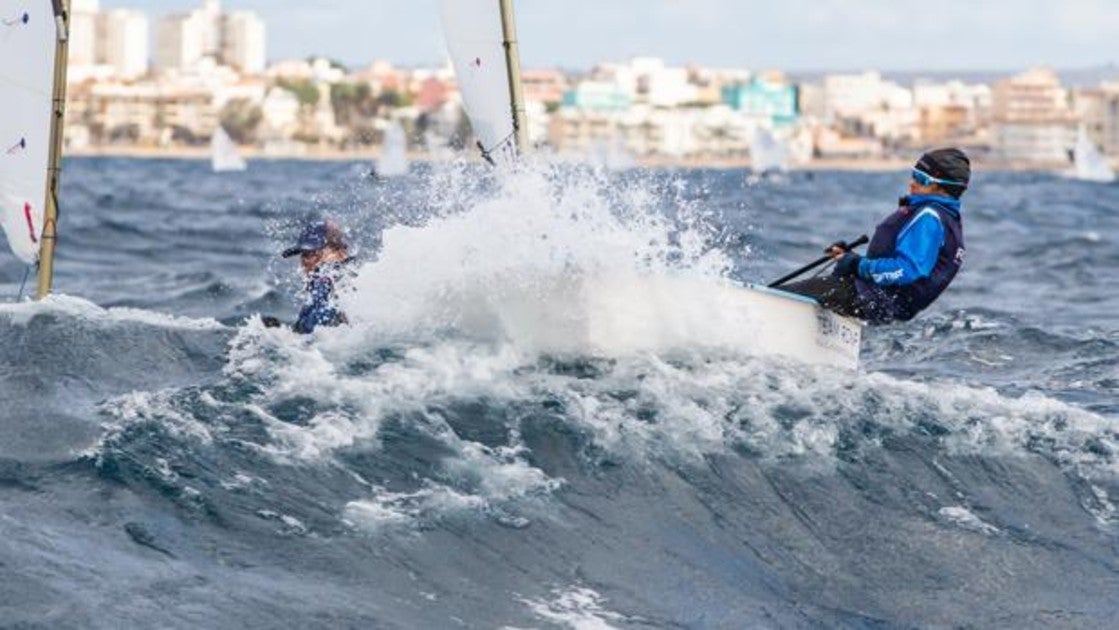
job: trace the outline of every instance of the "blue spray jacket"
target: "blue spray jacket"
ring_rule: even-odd
[[[892,319],[907,320],[931,304],[951,282],[962,263],[964,248],[960,200],[934,195],[913,195],[903,199],[902,206],[879,225],[868,248],[867,256],[858,263],[858,283],[861,295],[879,307],[876,319],[884,321]]]

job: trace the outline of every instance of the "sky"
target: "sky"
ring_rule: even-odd
[[[735,0],[514,0],[522,61],[528,67],[556,66],[568,69],[586,69],[600,61],[621,61],[634,56],[659,56],[674,64],[695,63],[712,67],[775,68],[796,71],[877,69],[902,71],[1015,70],[1040,65],[1064,69],[1096,67],[1119,62],[1119,11],[1114,0]],[[378,57],[400,65],[435,65],[444,59],[437,0],[223,0],[223,9],[250,9],[262,15],[269,29],[269,60],[322,55],[359,67]],[[102,7],[144,9],[154,21],[160,15],[201,5],[201,0],[102,0]]]

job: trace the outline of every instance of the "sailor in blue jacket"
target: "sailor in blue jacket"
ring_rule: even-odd
[[[785,285],[782,289],[814,297],[825,307],[844,315],[855,317],[874,323],[909,320],[933,302],[951,283],[963,262],[964,248],[960,198],[969,185],[970,163],[966,155],[957,148],[932,150],[922,155],[912,170],[908,195],[900,200],[899,208],[877,226],[865,257],[836,245],[828,251],[837,261],[831,277],[817,278]]]
[[[351,260],[342,230],[333,221],[317,221],[307,225],[300,234],[296,245],[281,253],[284,258],[299,255],[305,278],[304,290],[305,294],[304,302],[292,327],[295,332],[302,334],[312,333],[318,326],[336,326],[347,322],[347,318],[338,306],[336,292],[338,282],[346,277],[348,264]],[[278,319],[266,318],[264,323],[269,326],[279,325]]]

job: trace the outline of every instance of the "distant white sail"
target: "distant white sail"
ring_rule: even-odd
[[[246,162],[239,154],[235,145],[223,127],[219,126],[214,133],[211,140],[211,155],[212,171],[217,172],[242,171],[247,168]]]
[[[607,170],[614,171],[621,171],[631,169],[637,167],[637,161],[626,145],[624,138],[620,136],[615,136],[608,146],[605,153],[604,164]]]
[[[405,133],[399,122],[392,122],[385,132],[381,155],[377,165],[377,174],[386,177],[392,177],[404,175],[408,172],[407,150]]]
[[[789,164],[792,166],[804,166],[812,161],[814,150],[814,140],[812,130],[805,126],[800,126],[792,135],[786,145],[789,156]]]
[[[1106,158],[1101,153],[1089,137],[1083,124],[1079,129],[1078,138],[1073,152],[1074,170],[1071,176],[1082,180],[1108,183],[1115,181],[1116,177]]]
[[[15,255],[24,262],[31,263],[37,259],[47,193],[51,130],[52,92],[56,47],[56,25],[50,0],[0,0],[0,224]]]
[[[760,127],[755,130],[750,147],[751,160],[753,171],[758,174],[770,172],[783,173],[787,171],[789,159],[787,148],[767,129]]]
[[[453,63],[464,103],[475,135],[485,151],[489,153],[496,162],[510,161],[515,156],[515,143],[508,75],[502,41],[500,6],[498,0],[441,0],[441,16],[447,47]]]

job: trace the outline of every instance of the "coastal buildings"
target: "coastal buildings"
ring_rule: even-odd
[[[981,129],[990,117],[991,103],[991,92],[989,86],[978,84],[966,84],[960,81],[936,82],[920,80],[913,85],[914,105],[917,110],[917,139],[927,145],[950,144],[970,144],[976,142]]]
[[[636,57],[625,61],[600,63],[583,73],[541,67],[522,71],[531,143],[573,160],[622,164],[638,159],[653,161],[744,160],[751,158],[751,141],[763,131],[783,146],[795,165],[906,158],[927,147],[948,144],[963,146],[977,159],[1012,167],[1064,168],[1079,125],[1106,155],[1119,158],[1119,83],[1065,89],[1055,73],[1037,69],[988,84],[975,81],[899,78],[874,71],[786,77],[781,71],[674,65],[656,57]],[[153,38],[146,15],[127,9],[102,10],[97,0],[74,0],[67,140],[70,149],[140,147],[152,150],[202,148],[220,124],[235,141],[271,155],[366,151],[377,145],[390,121],[404,126],[413,149],[425,147],[444,156],[451,149],[473,154],[470,126],[462,111],[456,78],[448,64],[403,69],[381,60],[353,70],[336,61],[319,57],[268,62],[266,25],[252,12],[226,9],[216,0],[203,0],[192,10],[158,17]]]
[[[1048,166],[1068,164],[1068,151],[1075,143],[1079,119],[1071,108],[1068,94],[1053,71],[1045,69],[1034,69],[997,82],[992,91],[993,134],[996,153],[1004,160]]]

